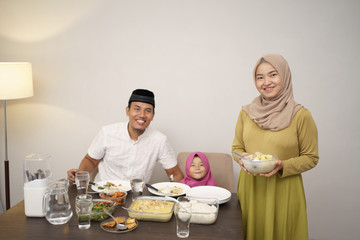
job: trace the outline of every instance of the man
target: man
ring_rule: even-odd
[[[174,181],[180,181],[184,176],[177,164],[175,154],[168,141],[165,135],[149,126],[154,117],[155,102],[154,95],[151,91],[143,89],[138,89],[133,91],[126,108],[126,113],[129,118],[128,122],[117,123],[109,125],[103,127],[93,141],[88,150],[88,152],[80,164],[79,169],[72,169],[67,171],[69,181],[74,183],[75,179],[74,175],[78,171],[86,171],[91,172],[94,168],[98,166],[98,173],[95,178],[95,182],[116,179],[125,180],[129,180],[135,177],[142,176],[145,182],[149,182],[152,174],[155,163],[158,162],[162,165],[169,177],[173,175]]]

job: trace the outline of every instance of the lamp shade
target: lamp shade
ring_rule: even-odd
[[[33,91],[32,70],[31,63],[25,62],[0,62],[0,100],[17,99],[21,98],[25,98],[33,96]]]

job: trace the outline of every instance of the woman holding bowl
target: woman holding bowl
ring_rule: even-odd
[[[291,74],[287,61],[279,54],[268,54],[260,58],[256,63],[253,74],[255,85],[260,94],[249,105],[243,106],[238,118],[235,130],[235,135],[232,146],[232,151],[243,156],[257,152],[277,155],[278,159],[274,169],[269,172],[261,174],[251,174],[245,167],[240,159],[234,155],[234,159],[239,163],[242,169],[239,177],[237,194],[241,205],[244,238],[248,240],[301,240],[308,239],[308,231],[306,207],[306,202],[301,173],[314,168],[319,159],[318,152],[318,138],[316,125],[309,111],[301,105],[295,102],[292,89]]]

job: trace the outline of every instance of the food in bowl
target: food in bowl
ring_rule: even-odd
[[[174,208],[174,202],[170,200],[167,200],[162,197],[147,197],[137,197],[132,203],[129,208],[128,212],[129,216],[138,220],[153,221],[166,222],[170,220],[172,216]]]
[[[197,198],[190,198],[192,216],[190,221],[191,223],[202,224],[214,224],[217,218],[219,206],[218,199],[212,198],[203,199]]]
[[[116,192],[107,193],[105,192],[99,194],[102,200],[103,199],[110,200],[116,202],[116,205],[124,205],[126,202],[127,193],[125,192],[116,191]]]
[[[110,213],[113,213],[115,209],[116,204],[114,201],[99,199],[93,199],[93,205],[92,210],[90,215],[92,221],[98,221],[100,222],[108,218],[110,217],[103,211],[103,208],[107,209]]]
[[[277,157],[276,155],[268,154],[263,154],[259,152],[254,153],[256,154],[251,154],[246,156],[242,156],[241,158],[244,165],[247,170],[254,174],[256,174],[267,173],[271,171],[275,168]]]

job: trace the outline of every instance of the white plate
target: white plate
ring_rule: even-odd
[[[175,186],[183,189],[183,192],[180,194],[170,194],[166,196],[176,197],[179,196],[186,194],[186,192],[191,188],[187,185],[182,183],[174,182],[159,182],[151,185],[153,186],[161,191],[163,187],[164,188],[168,186],[171,187]],[[149,192],[155,195],[162,196],[164,195],[150,188],[148,188]]]
[[[189,197],[198,198],[216,198],[219,200],[219,204],[222,204],[228,202],[231,198],[231,192],[226,189],[220,187],[214,186],[197,186],[199,187],[194,187],[187,191],[186,195]]]
[[[131,190],[131,188],[130,181],[122,180],[105,180],[107,181],[96,182],[96,185],[91,185],[91,189],[94,191],[99,192],[99,193],[105,191],[97,188],[99,187],[103,187],[108,182],[110,182],[123,189],[123,191],[127,191]],[[118,185],[121,184],[121,186]]]

